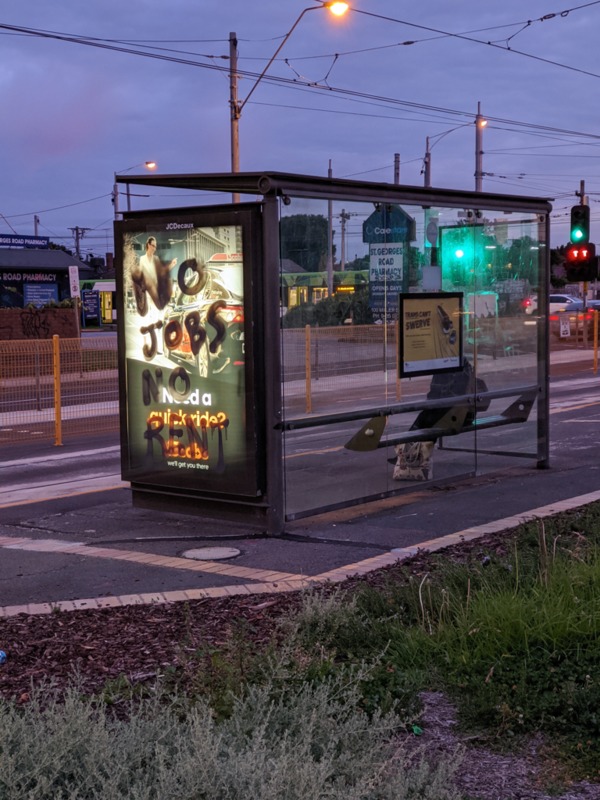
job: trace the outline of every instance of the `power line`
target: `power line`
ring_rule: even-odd
[[[91,38],[4,24],[0,22],[0,30],[11,30],[38,37],[53,39],[136,55],[180,64],[229,73],[229,68],[216,64],[207,64],[190,60],[108,44],[100,40]],[[447,115],[474,118],[474,113],[414,102],[325,85],[303,80],[264,75],[263,80],[270,83],[294,87],[299,86],[348,98],[363,98],[402,107],[442,113]],[[526,128],[600,140],[600,134],[591,134],[550,126],[488,116],[485,118],[490,122],[515,125]],[[428,29],[426,27],[367,12],[354,9],[358,13]],[[260,77],[260,73],[238,70],[239,75],[255,79]],[[470,39],[461,35],[444,32],[449,36]],[[479,40],[471,39],[470,41],[485,44]]]
[[[508,46],[508,39],[505,47],[496,42],[480,40],[464,34],[450,32],[428,26],[407,21],[354,8],[349,9],[355,13],[375,18],[396,23],[442,35],[448,37],[479,44],[515,54],[544,63],[593,77],[600,78],[600,74],[589,71],[582,68],[564,64],[552,60],[524,52]],[[535,21],[544,21],[559,16],[566,16],[571,10],[575,10],[600,3],[600,0],[594,0],[593,2],[564,11],[557,14],[547,15]],[[527,21],[523,23],[524,29],[534,21]]]
[[[37,214],[49,213],[55,211],[80,205],[111,197],[111,193],[109,193],[92,198],[47,209],[32,211],[25,213],[9,215],[8,219],[17,219],[21,217],[28,217]]]

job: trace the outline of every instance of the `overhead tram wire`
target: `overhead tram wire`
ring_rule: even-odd
[[[229,67],[216,64],[208,64],[192,60],[110,44],[90,37],[77,36],[50,31],[46,31],[0,23],[0,31],[4,30],[32,36],[79,44],[174,63],[222,72],[229,73]],[[391,107],[398,106],[471,119],[474,113],[438,106],[365,93],[302,80],[271,76],[264,76],[263,81],[295,88],[302,87],[346,98],[360,98],[387,104]],[[488,122],[515,125],[520,128],[600,140],[600,134],[593,134],[550,126],[507,119],[485,115]],[[358,13],[430,30],[437,30],[368,12],[352,9]],[[448,32],[438,31],[452,37],[466,40],[481,44],[489,44],[479,40]],[[238,70],[239,75],[253,79],[259,77],[259,73],[243,70]],[[599,78],[600,74],[588,73]],[[511,49],[506,52],[520,52]]]
[[[483,45],[497,49],[504,52],[517,54],[540,62],[590,76],[591,77],[600,78],[600,74],[589,71],[582,68],[564,64],[555,61],[518,50],[513,47],[504,46],[495,42],[482,40],[469,36],[465,34],[455,33],[407,21],[351,7],[350,11],[374,18],[392,22],[442,35],[448,37]],[[600,3],[600,0],[593,0],[595,1],[585,5],[595,5]],[[527,27],[527,23],[522,23]],[[580,5],[578,8],[585,7]]]

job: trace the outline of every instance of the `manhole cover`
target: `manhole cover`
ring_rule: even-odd
[[[219,560],[233,558],[240,555],[241,551],[235,548],[227,547],[206,547],[202,548],[192,549],[185,551],[182,555],[186,558],[196,560]]]

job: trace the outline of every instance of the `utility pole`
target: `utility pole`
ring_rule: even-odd
[[[580,205],[588,205],[588,199],[585,193],[585,180],[580,180],[580,191],[575,193],[579,198]],[[585,315],[587,304],[588,282],[584,280],[582,290],[583,298],[583,310]],[[587,324],[585,319],[583,323],[584,329],[584,344],[587,345]]]
[[[118,185],[116,181],[116,172],[115,177],[113,188],[112,196],[112,200],[114,208],[114,219],[117,220],[119,219],[119,194]]]
[[[482,147],[483,139],[483,129],[487,124],[487,122],[481,114],[481,104],[479,101],[476,118],[476,130],[475,153],[475,192],[482,192],[482,182],[483,172],[482,161],[483,151]]]
[[[78,226],[70,229],[74,235],[75,241],[75,246],[77,258],[81,260],[80,245],[80,240],[84,237],[86,232],[92,229],[88,228],[82,228]]]
[[[424,187],[431,187],[431,160],[430,141],[429,137],[426,137],[426,153],[425,153],[423,170],[424,178]]]
[[[400,154],[395,152],[394,157],[394,184],[397,185],[400,183]]]
[[[345,270],[346,252],[346,224],[352,215],[344,210],[346,209],[342,209],[340,214],[341,228],[341,247],[340,270],[343,271]]]
[[[231,122],[230,127],[231,149],[231,173],[239,173],[239,125],[240,111],[238,97],[238,76],[237,65],[238,63],[237,36],[235,32],[230,32],[229,37],[230,81],[230,116]],[[240,203],[240,195],[237,193],[232,193],[232,203]]]
[[[38,237],[38,232],[39,228],[38,228],[40,221],[39,217],[36,215],[34,215],[34,235]]]
[[[332,218],[333,214],[333,206],[331,198],[328,202],[328,241],[327,264],[327,283],[328,295],[330,298],[333,294],[333,222]],[[332,179],[332,162],[329,158],[328,174],[328,178]]]

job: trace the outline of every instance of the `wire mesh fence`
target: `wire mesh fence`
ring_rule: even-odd
[[[61,443],[64,437],[119,430],[117,346],[116,337],[99,336],[79,339],[29,340],[0,341],[0,446],[7,446],[23,440],[46,439]],[[353,406],[373,396],[391,401],[401,398],[407,390],[417,391],[417,380],[404,388],[398,378],[397,326],[379,325],[298,328],[282,330],[282,366],[284,406],[287,417],[344,409],[345,403]],[[574,337],[574,346],[592,349],[597,333],[590,324],[589,334],[582,340]],[[557,330],[551,329],[552,348],[565,345]]]
[[[327,408],[334,400],[339,408],[340,398],[359,392],[368,384],[385,381],[395,397],[400,390],[397,380],[397,325],[377,325],[322,327],[308,327],[301,329],[284,329],[283,334],[282,352],[285,408],[287,414],[309,413]],[[357,401],[353,396],[352,403]]]
[[[118,429],[117,339],[109,337],[97,337],[86,339],[60,339],[56,337],[51,340],[20,340],[0,341],[0,445],[33,439],[54,439],[57,444],[62,443],[62,438],[92,432],[114,431]]]

